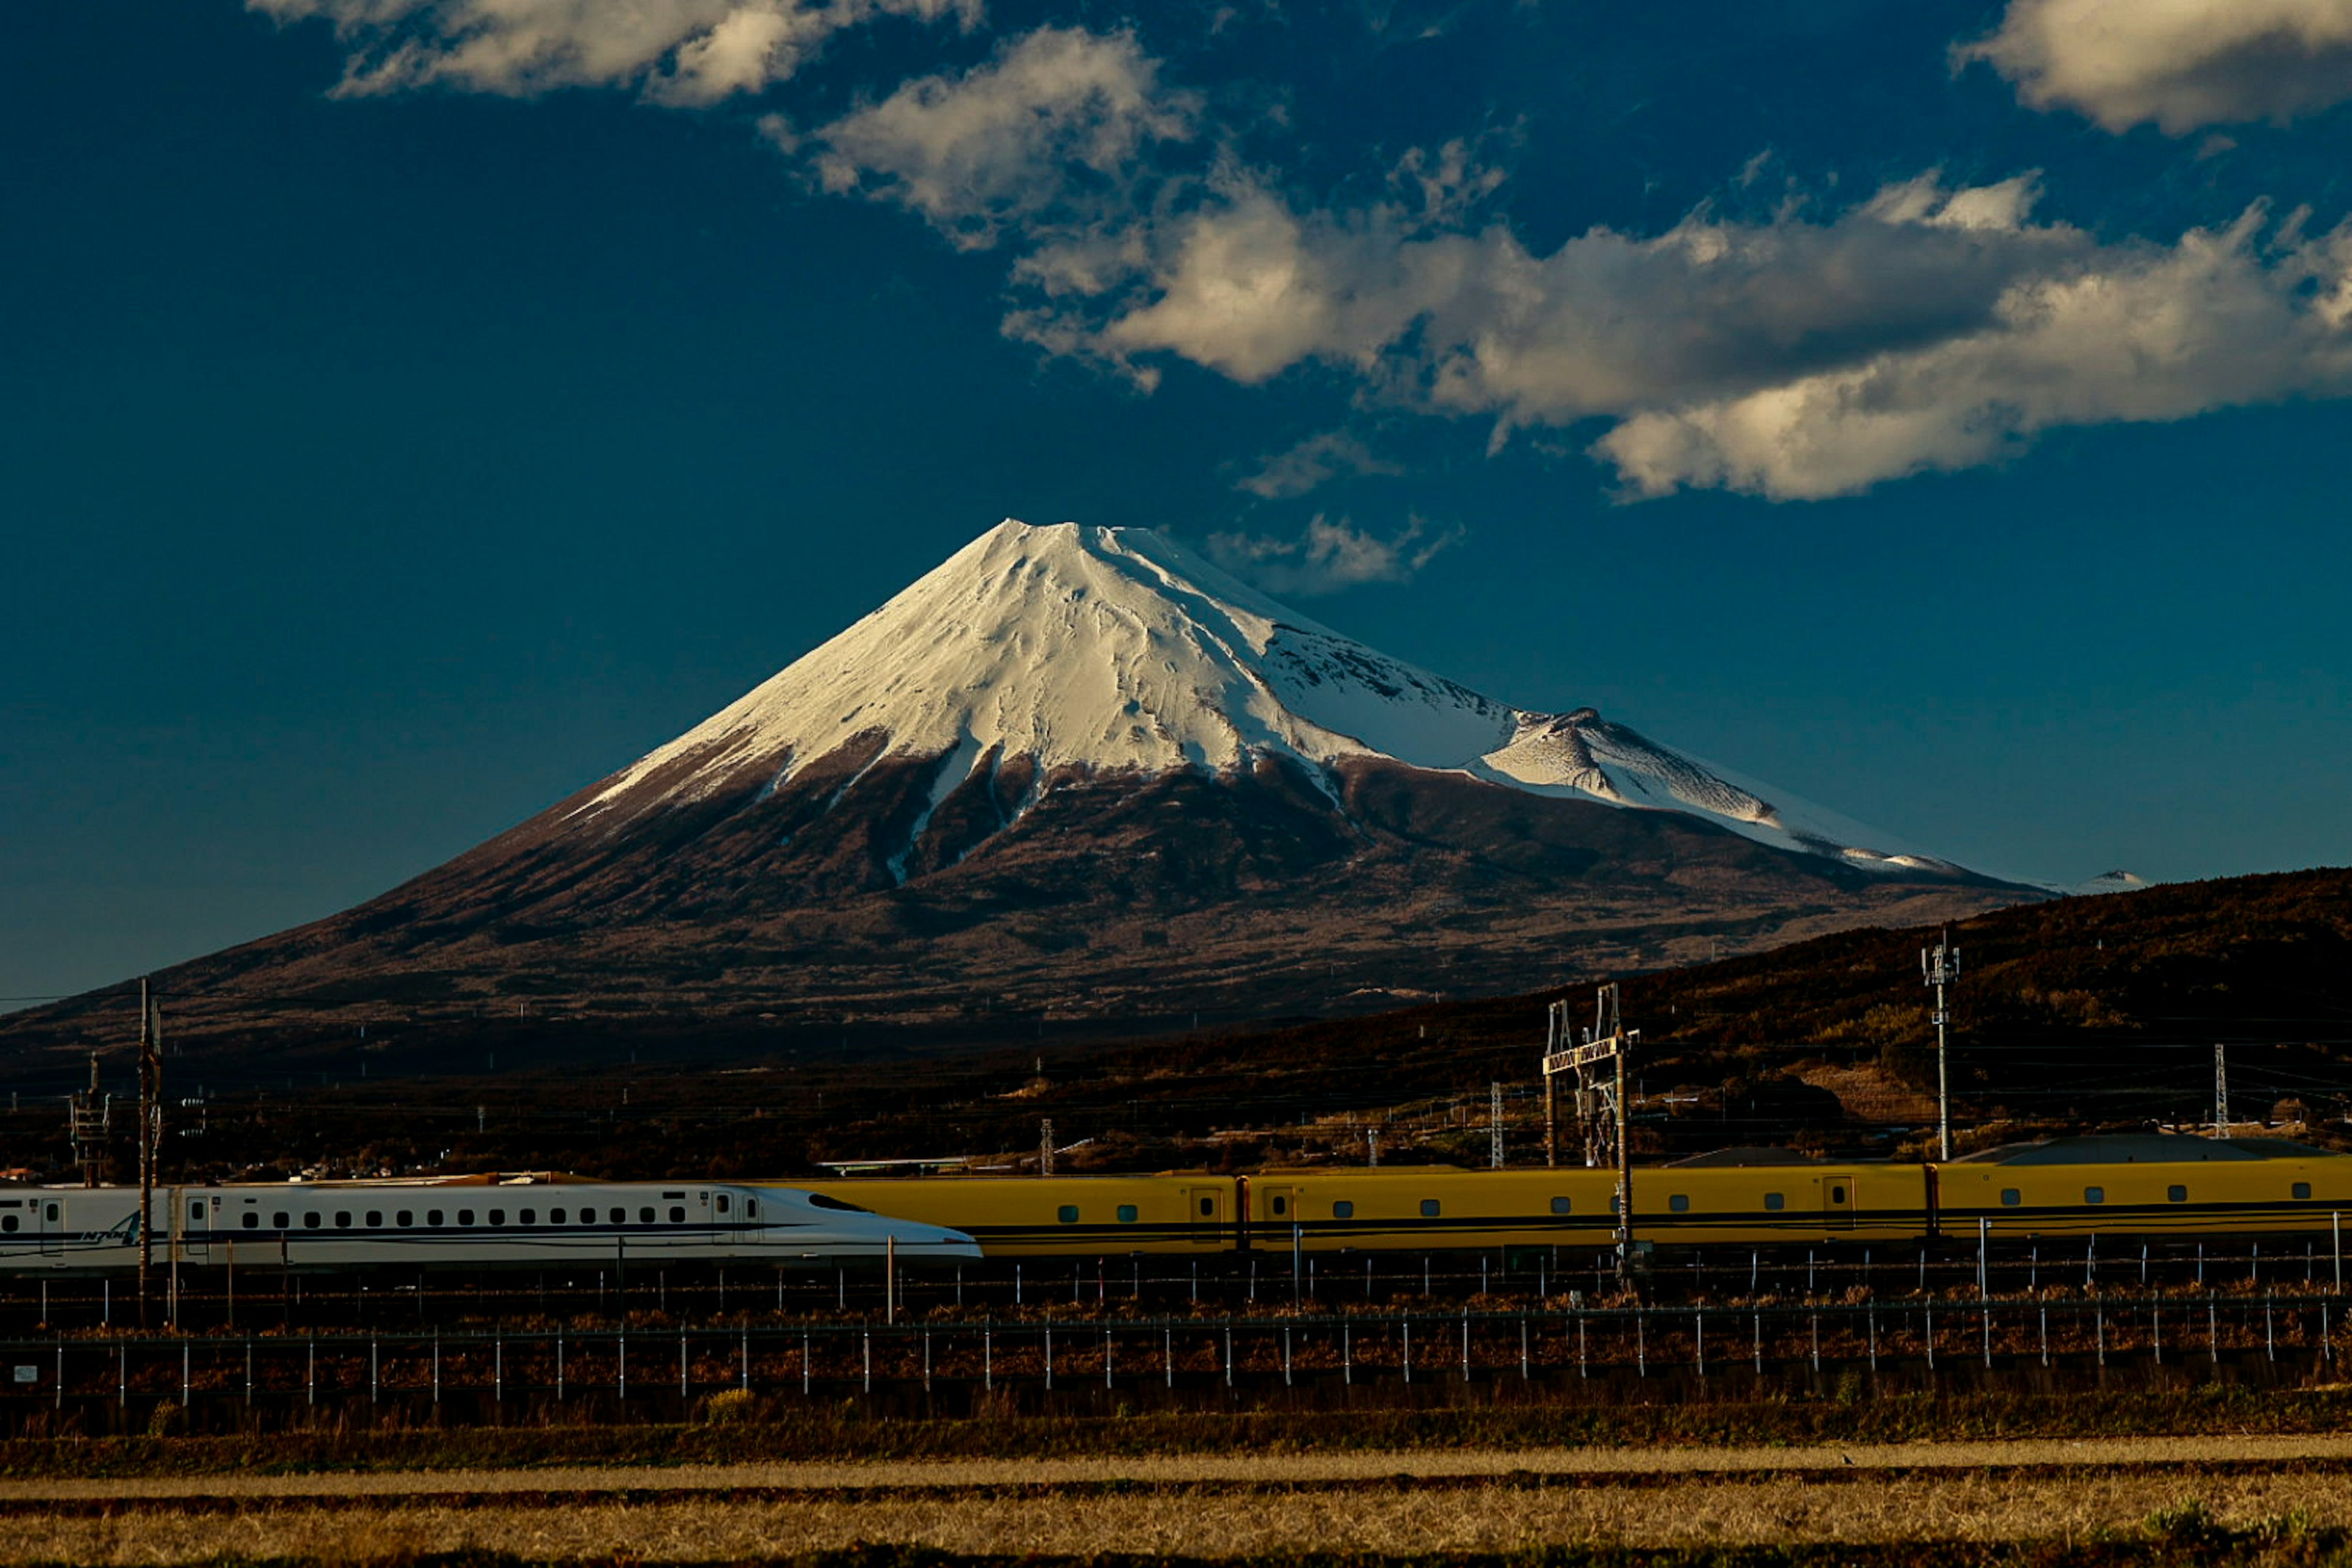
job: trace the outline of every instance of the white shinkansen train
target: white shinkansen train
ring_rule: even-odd
[[[454,1181],[365,1181],[157,1187],[149,1210],[153,1263],[198,1268],[245,1264],[320,1272],[378,1269],[542,1268],[718,1264],[814,1268],[895,1259],[904,1265],[978,1260],[982,1253],[969,1235],[937,1226],[881,1216],[840,1199],[794,1188],[694,1183],[626,1184],[475,1178]],[[135,1270],[140,1261],[139,1195],[135,1188],[0,1188],[0,1277]]]

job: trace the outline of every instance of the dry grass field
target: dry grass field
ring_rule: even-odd
[[[1414,1452],[857,1463],[157,1478],[147,1481],[16,1480],[0,1487],[0,1562],[15,1563],[562,1562],[699,1563],[820,1558],[877,1549],[973,1559],[1142,1557],[1232,1562],[1366,1560],[1633,1561],[1661,1551],[1689,1562],[2312,1563],[2338,1560],[2352,1537],[2352,1438],[2284,1437],[1752,1448]]]

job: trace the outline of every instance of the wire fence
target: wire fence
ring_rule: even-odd
[[[1528,1398],[1717,1397],[2020,1384],[2043,1388],[2130,1378],[2280,1382],[2334,1376],[2347,1298],[2330,1289],[1780,1303],[1642,1305],[1016,1319],[828,1320],[796,1324],[463,1331],[67,1334],[0,1340],[0,1418],[11,1435],[247,1428],[320,1422],[675,1420],[709,1414],[712,1396],[816,1407],[857,1401],[877,1414],[1129,1407]]]

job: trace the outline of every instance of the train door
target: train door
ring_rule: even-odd
[[[1821,1178],[1823,1224],[1827,1230],[1851,1230],[1854,1223],[1856,1179],[1849,1173],[1824,1173]]]
[[[1303,1239],[1303,1192],[1299,1187],[1253,1181],[1250,1190],[1258,1205],[1254,1216],[1260,1247],[1286,1251]]]
[[[1188,1220],[1187,1233],[1192,1243],[1196,1246],[1215,1247],[1223,1245],[1229,1187],[1218,1185],[1186,1186],[1183,1193]]]
[[[216,1211],[219,1200],[216,1196],[199,1194],[186,1195],[181,1223],[175,1226],[181,1258],[194,1265],[209,1262],[209,1236],[218,1224]]]
[[[36,1228],[39,1237],[39,1251],[46,1256],[56,1256],[63,1251],[62,1199],[51,1196],[45,1196],[38,1200],[36,1219]]]

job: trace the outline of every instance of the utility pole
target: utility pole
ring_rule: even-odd
[[[1957,982],[1960,973],[1960,950],[1950,944],[1948,930],[1946,926],[1936,947],[1921,949],[1921,965],[1924,983],[1933,987],[1936,994],[1934,1022],[1937,1031],[1937,1088],[1940,1159],[1948,1162],[1952,1158],[1948,1071],[1948,1026],[1947,986]]]
[[[1490,1082],[1490,1168],[1500,1170],[1505,1166],[1505,1137],[1503,1117],[1503,1085],[1499,1082]]]
[[[140,982],[140,1088],[139,1160],[141,1199],[139,1222],[140,1253],[138,1281],[139,1310],[142,1328],[149,1326],[152,1260],[152,1203],[159,1151],[162,1110],[160,1008],[146,977]]]
[[[1053,1121],[1049,1118],[1042,1120],[1039,1163],[1041,1177],[1050,1177],[1054,1173],[1054,1161],[1055,1150]]]
[[[2229,1110],[2225,1046],[2217,1042],[2214,1047],[2214,1098],[2215,1138],[2223,1140],[2230,1136],[2231,1119]]]

